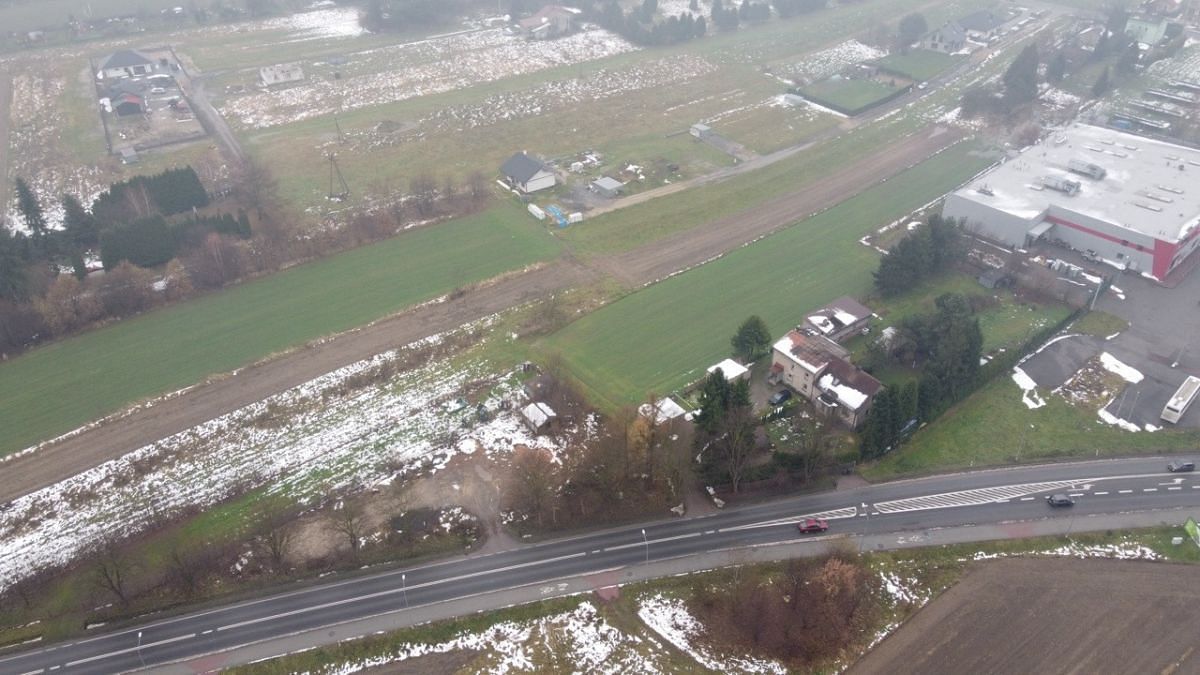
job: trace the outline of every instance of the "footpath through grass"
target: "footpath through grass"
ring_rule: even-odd
[[[539,225],[514,206],[504,203],[480,214],[415,231],[148,314],[40,348],[0,366],[0,456],[66,432],[139,400],[190,385],[211,374],[228,371],[319,337],[358,326],[449,291],[555,255],[558,247]]]
[[[545,341],[550,350],[559,353],[596,404],[608,408],[638,402],[649,393],[667,393],[698,378],[708,366],[730,353],[729,339],[745,316],[757,314],[765,319],[774,334],[781,334],[800,319],[804,312],[843,294],[863,296],[870,288],[870,273],[879,256],[857,240],[878,226],[911,211],[948,190],[987,163],[970,152],[977,146],[964,142],[827,211],[807,219],[760,242],[736,250],[714,262],[641,290],[578,320]]]

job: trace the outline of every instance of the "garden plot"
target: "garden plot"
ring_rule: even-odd
[[[401,129],[393,130],[396,124],[379,124],[367,130],[348,131],[346,135],[355,151],[368,150],[410,142],[434,133],[455,132],[543,115],[579,104],[600,101],[637,91],[657,89],[707,75],[717,68],[703,58],[689,55],[677,55],[654,60],[619,69],[602,69],[582,77],[550,81],[524,90],[492,94],[479,102],[447,106]],[[331,140],[318,146],[332,145]]]
[[[854,40],[849,40],[834,47],[810,54],[799,60],[786,62],[777,68],[782,75],[801,85],[819,81],[838,73],[848,66],[873,60],[885,56],[887,52]]]
[[[273,127],[340,111],[351,110],[450,91],[555,67],[596,60],[637,49],[622,38],[602,30],[593,29],[554,41],[526,41],[497,30],[478,31],[372,50],[353,60],[341,79],[315,75],[305,84],[281,90],[257,92],[224,102],[220,111],[237,127],[259,129]],[[361,72],[381,64],[387,64],[383,72]]]
[[[546,449],[556,457],[570,445],[595,433],[589,419],[554,436],[532,436],[520,422],[513,403],[519,401],[519,384],[513,376],[496,375],[480,361],[460,365],[443,354],[444,343],[459,337],[458,332],[424,340],[329,373],[292,389],[164,439],[12,502],[0,515],[0,591],[36,570],[68,563],[104,539],[119,524],[121,533],[131,536],[193,509],[204,509],[236,495],[262,487],[313,502],[343,489],[383,482],[421,470],[436,471],[457,454],[510,452],[516,445]],[[488,412],[486,422],[465,399],[470,395]],[[491,318],[463,329],[463,335],[491,324]],[[390,377],[391,370],[401,370],[411,363],[426,364]]]
[[[30,74],[18,74],[12,78],[13,100],[22,104],[12,106],[9,145],[9,178],[23,177],[40,199],[50,226],[57,229],[62,221],[61,196],[65,193],[74,194],[85,204],[90,204],[108,185],[108,171],[94,164],[77,162],[70,156],[70,150],[62,146],[62,134],[68,123],[61,101],[67,95],[67,80],[62,77],[46,77]],[[9,223],[19,231],[25,228],[16,206],[15,190],[5,208]]]

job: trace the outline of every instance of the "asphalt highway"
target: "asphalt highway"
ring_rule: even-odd
[[[794,523],[804,515],[827,518],[830,534],[860,538],[869,534],[916,532],[957,526],[1023,522],[1188,507],[1195,507],[1200,516],[1200,474],[1172,474],[1165,472],[1166,459],[1151,458],[1036,466],[945,475],[786,499],[724,511],[704,517],[667,520],[595,532],[488,555],[466,557],[408,569],[383,572],[212,609],[0,657],[0,673],[112,673],[168,663],[358,619],[500,590],[718,550],[803,540]],[[1077,503],[1071,508],[1050,508],[1043,497],[1053,492],[1073,495]]]

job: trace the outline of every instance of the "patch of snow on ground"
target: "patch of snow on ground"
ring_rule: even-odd
[[[688,610],[681,600],[657,594],[639,599],[638,617],[655,632],[703,666],[718,672],[729,672],[733,670],[757,673],[786,673],[787,669],[777,662],[747,657],[733,657],[722,659],[711,654],[705,649],[693,643],[703,630],[703,626]]]
[[[913,579],[904,579],[892,572],[881,572],[880,576],[882,589],[898,604],[903,603],[919,606],[923,605],[928,599],[924,593],[920,592],[918,583]]]
[[[1045,400],[1040,396],[1036,390],[1037,386],[1033,379],[1018,366],[1013,368],[1012,378],[1017,385],[1022,391],[1022,399],[1026,406],[1031,409],[1038,409],[1046,404]]]
[[[1102,352],[1099,357],[1101,363],[1105,369],[1121,377],[1128,382],[1135,384],[1141,381],[1144,377],[1141,372],[1117,359],[1107,352]]]
[[[711,17],[711,2],[706,0],[698,3],[698,11],[693,11],[690,6],[692,0],[659,0],[657,7],[658,12],[663,18],[677,17],[683,14],[691,14],[695,17],[703,16],[708,22]]]
[[[1140,426],[1129,421],[1118,417],[1109,412],[1106,405],[1098,410],[1098,417],[1104,422],[1111,425],[1115,425],[1127,431],[1136,432],[1143,430]]]
[[[351,389],[346,383],[419,348],[437,344],[443,338],[435,336],[406,347],[352,364],[259,402],[191,428],[13,501],[0,515],[0,591],[38,569],[68,564],[117,530],[129,537],[187,509],[206,508],[227,498],[260,487],[314,499],[356,485],[370,484],[390,474],[424,467],[436,471],[465,448],[504,453],[519,445],[543,448],[556,455],[564,449],[560,440],[580,430],[569,429],[561,437],[532,436],[517,419],[516,405],[501,410],[500,400],[516,398],[519,387],[511,377],[497,377],[482,367],[454,367],[439,358],[385,381]],[[493,391],[484,404],[493,418],[482,424],[476,419],[474,405],[450,414],[442,404],[460,395],[465,385],[491,382]]]
[[[359,14],[358,9],[351,7],[318,10],[294,14],[284,17],[264,21],[260,27],[265,30],[287,30],[290,34],[286,42],[295,42],[308,40],[332,38],[350,38],[362,35],[366,32],[359,23]]]
[[[1116,544],[1092,545],[1086,545],[1075,542],[1051,549],[1040,551],[1008,553],[995,553],[977,552],[970,559],[977,561],[1019,556],[1036,556],[1115,559],[1128,560],[1145,560],[1154,561],[1164,559],[1153,550],[1143,545],[1130,542],[1124,542]]]
[[[346,110],[351,110],[450,91],[551,68],[595,60],[638,49],[617,35],[599,29],[587,30],[558,40],[530,41],[508,35],[497,29],[455,34],[357,53],[341,79],[315,76],[303,84],[285,89],[256,92],[232,99],[221,106],[221,113],[233,123],[245,128],[267,128]]]
[[[810,83],[825,79],[839,72],[847,66],[883,57],[888,53],[855,40],[849,40],[830,48],[810,54],[797,61],[783,66],[783,72],[798,83]]]
[[[572,611],[524,622],[506,622],[497,624],[477,633],[464,633],[444,642],[433,644],[420,643],[403,645],[390,654],[344,663],[329,673],[346,675],[401,662],[420,656],[466,650],[484,652],[483,663],[475,672],[500,674],[515,671],[535,671],[534,653],[550,648],[561,639],[569,645],[568,651],[575,672],[600,673],[615,675],[626,673],[663,673],[661,666],[638,654],[639,638],[624,633],[607,622],[591,603],[583,602]]]

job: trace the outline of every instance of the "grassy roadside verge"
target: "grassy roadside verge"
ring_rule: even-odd
[[[412,232],[125,321],[40,348],[0,366],[0,456],[70,430],[119,409],[132,402],[193,384],[209,375],[230,370],[313,339],[357,326],[471,283],[554,256],[559,247],[535,222],[507,202],[480,214]]]

